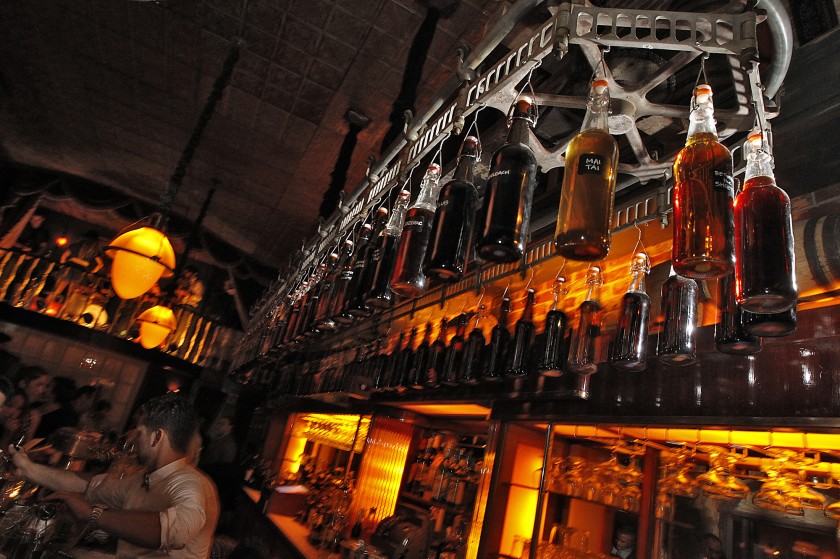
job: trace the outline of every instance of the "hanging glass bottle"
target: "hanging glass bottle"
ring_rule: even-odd
[[[411,365],[413,354],[413,349],[417,332],[417,328],[412,328],[405,345],[399,352],[397,357],[394,374],[391,384],[392,387],[400,391],[406,391],[409,387],[409,370]]]
[[[439,333],[437,339],[431,344],[428,361],[428,366],[425,377],[424,385],[428,388],[436,388],[440,386],[446,351],[447,346],[446,341],[448,329],[448,323],[445,317],[441,319]]]
[[[354,277],[348,302],[341,316],[343,320],[351,322],[371,315],[371,310],[365,300],[366,293],[371,289],[376,269],[376,261],[375,254],[380,244],[382,235],[388,220],[389,211],[385,206],[378,208],[369,241],[360,250],[358,258],[356,259]]]
[[[510,334],[508,330],[508,317],[511,307],[511,301],[506,289],[502,298],[498,320],[491,333],[487,351],[487,358],[483,375],[483,379],[491,382],[498,381],[502,379],[507,360],[508,349],[510,344]]]
[[[596,266],[590,266],[587,272],[585,282],[588,288],[586,298],[578,309],[577,327],[573,332],[567,366],[570,371],[583,375],[589,375],[596,372],[603,317],[603,309],[600,302],[600,289],[603,282],[600,268]]]
[[[535,331],[535,327],[533,321],[533,311],[535,296],[535,289],[529,288],[526,294],[526,304],[522,315],[516,323],[514,329],[514,333],[510,349],[510,355],[506,375],[513,378],[526,376],[528,373],[528,368],[530,356],[534,341]]]
[[[484,364],[483,360],[485,353],[485,339],[484,334],[479,325],[481,320],[485,317],[486,309],[486,305],[480,305],[478,311],[475,316],[475,321],[474,328],[468,336],[464,346],[463,358],[459,378],[460,382],[464,384],[474,384],[479,382]]]
[[[711,86],[703,84],[695,88],[686,145],[677,156],[674,165],[674,212],[672,262],[677,273],[687,278],[698,279],[722,277],[734,270],[734,232],[733,209],[734,185],[732,156],[728,149],[718,141],[714,118]]]
[[[469,322],[469,315],[463,312],[457,317],[456,328],[456,333],[449,342],[445,357],[443,376],[441,380],[443,385],[454,386],[459,383],[459,374],[463,358],[464,345],[466,341],[466,328]]]
[[[391,290],[400,297],[413,298],[424,294],[429,280],[422,270],[428,247],[440,188],[440,166],[432,162],[427,169],[422,181],[418,198],[407,212],[397,253],[397,258],[390,282]]]
[[[458,165],[452,179],[441,190],[435,215],[425,270],[427,275],[444,282],[453,282],[459,280],[464,274],[469,249],[471,245],[477,201],[477,192],[474,183],[474,167],[480,151],[478,139],[472,136],[464,138],[458,160]]]
[[[661,290],[661,312],[663,319],[662,328],[657,341],[657,356],[661,362],[673,365],[689,365],[695,362],[696,356],[696,337],[698,298],[698,287],[695,281],[678,275],[672,266],[670,276],[663,284]]]
[[[610,95],[608,81],[602,78],[593,81],[586,113],[579,133],[574,137],[566,151],[564,176],[555,235],[555,245],[558,253],[570,259],[589,261],[605,258],[609,251],[611,240],[611,223],[615,194],[618,158],[618,144],[609,132]]]
[[[431,342],[432,322],[427,322],[425,329],[424,338],[418,346],[414,353],[411,365],[409,382],[412,389],[422,389],[426,387],[424,383],[429,366],[429,361]]]
[[[744,322],[744,312],[737,303],[734,272],[718,280],[718,288],[719,319],[715,329],[715,343],[717,350],[724,353],[742,355],[752,355],[758,353],[762,348],[760,338],[751,334],[746,330]]]
[[[392,390],[392,380],[395,374],[398,356],[405,338],[405,332],[400,332],[397,343],[392,351],[386,355],[382,365],[378,372],[377,376],[374,380],[373,388],[376,390]]]
[[[341,278],[346,269],[353,252],[354,242],[350,239],[346,239],[343,245],[337,261],[335,265],[322,282],[319,292],[319,300],[312,324],[309,328],[310,332],[318,331],[322,332],[335,330],[336,326],[330,315],[332,308],[332,302],[342,282]]]
[[[370,265],[375,267],[370,289],[365,296],[365,301],[368,306],[376,308],[386,308],[394,304],[394,295],[390,287],[390,279],[395,266],[398,246],[411,193],[407,190],[401,190],[395,202],[393,211],[372,255]]]
[[[776,313],[754,313],[743,310],[742,321],[744,326],[747,331],[754,336],[767,337],[781,337],[789,335],[795,331],[797,323],[797,310],[795,306],[788,310]]]
[[[617,327],[610,354],[610,362],[616,369],[631,371],[640,371],[647,368],[647,339],[651,301],[645,290],[645,278],[649,271],[650,265],[647,253],[637,253],[634,257],[630,267],[631,281],[627,292],[623,297]]]
[[[563,353],[568,317],[564,311],[557,308],[561,295],[565,295],[565,277],[558,274],[554,281],[552,289],[553,301],[551,310],[546,314],[544,335],[545,339],[544,347],[538,367],[540,374],[546,377],[559,377],[563,370]]]
[[[744,145],[746,164],[744,187],[737,195],[734,207],[736,264],[735,268],[737,301],[743,310],[758,313],[780,313],[788,310],[796,304],[797,293],[791,211],[791,204],[788,196],[775,182],[772,157],[760,131],[753,131]]]
[[[477,254],[484,260],[495,262],[514,262],[521,259],[525,251],[534,191],[538,176],[538,167],[535,156],[529,145],[531,128],[535,122],[535,110],[532,99],[522,95],[515,102],[505,144],[494,153],[484,195],[482,214],[485,220],[482,226],[482,232],[477,244]]]
[[[351,252],[344,260],[341,271],[332,292],[326,319],[333,331],[343,324],[348,324],[352,322],[349,318],[340,316],[347,303],[348,296],[353,285],[353,280],[355,276],[356,264],[360,254],[369,241],[373,226],[369,223],[365,223]]]

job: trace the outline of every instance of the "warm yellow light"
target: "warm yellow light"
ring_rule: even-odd
[[[170,333],[176,326],[176,322],[174,314],[172,310],[166,307],[159,305],[148,309],[139,315],[136,321],[140,323],[140,342],[143,347],[149,349],[159,347]]]
[[[112,286],[116,294],[123,299],[133,299],[145,293],[162,277],[171,277],[176,263],[174,250],[169,240],[161,230],[150,227],[141,227],[122,233],[107,246],[105,252],[112,259],[111,276]]]

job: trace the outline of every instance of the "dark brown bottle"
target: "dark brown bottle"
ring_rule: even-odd
[[[336,326],[331,317],[333,299],[341,283],[341,277],[345,270],[346,264],[351,257],[353,251],[354,243],[351,239],[346,239],[343,244],[336,263],[329,273],[325,276],[320,285],[318,306],[310,330],[323,332],[336,330]]]
[[[528,373],[528,367],[530,355],[533,345],[535,333],[535,326],[533,322],[533,311],[535,296],[535,290],[529,288],[526,297],[526,304],[522,315],[515,325],[513,339],[510,348],[510,355],[506,375],[513,378],[526,376]]]
[[[514,262],[521,259],[525,251],[534,191],[538,176],[538,167],[535,156],[529,145],[531,127],[534,123],[533,102],[529,97],[520,97],[515,104],[505,144],[494,153],[484,195],[482,214],[485,218],[477,245],[477,254],[484,260],[495,262]]]
[[[287,321],[287,325],[282,339],[282,343],[284,346],[292,341],[296,326],[299,319],[302,305],[304,302],[304,295],[300,295],[295,300],[292,305]]]
[[[579,307],[577,321],[577,327],[572,336],[567,366],[570,371],[583,375],[591,375],[597,371],[597,362],[601,331],[603,326],[603,308],[600,302],[600,288],[602,284],[602,280],[600,268],[592,265],[587,272],[586,283],[588,287],[587,297]]]
[[[676,271],[672,268],[670,277],[663,283],[661,290],[661,310],[663,318],[663,325],[657,341],[657,355],[660,361],[672,365],[690,365],[696,361],[696,339],[698,296],[698,286],[694,280],[677,275]]]
[[[397,251],[411,192],[407,190],[401,190],[394,205],[394,209],[384,230],[377,243],[376,248],[371,257],[371,265],[376,264],[370,289],[365,296],[365,301],[368,306],[376,308],[388,308],[394,303],[394,294],[390,288],[390,279],[396,263]]]
[[[392,390],[392,380],[395,374],[397,362],[397,358],[405,338],[404,332],[401,332],[397,342],[392,351],[387,354],[379,371],[373,385],[374,390],[385,391]]]
[[[742,319],[744,327],[748,332],[754,336],[767,337],[781,337],[786,336],[792,333],[796,330],[797,322],[797,314],[796,305],[790,309],[777,313],[753,313],[746,311],[743,312]]]
[[[434,163],[428,167],[421,184],[420,192],[417,199],[407,212],[397,252],[396,262],[390,283],[390,289],[400,297],[413,298],[424,294],[429,280],[423,270],[423,266],[432,232],[432,228],[440,187],[440,166]]]
[[[464,275],[469,248],[472,244],[472,235],[477,203],[477,192],[474,182],[474,167],[479,154],[478,139],[469,135],[462,144],[457,167],[453,177],[441,190],[435,215],[425,270],[427,275],[443,282],[455,282]]]
[[[357,242],[354,249],[344,260],[341,271],[331,294],[330,306],[327,312],[328,320],[332,325],[333,329],[337,329],[339,325],[351,323],[348,316],[342,318],[342,312],[347,303],[347,299],[351,289],[355,275],[356,261],[359,255],[359,249],[362,248],[369,242],[372,229],[372,224],[366,222],[363,226]]]
[[[695,279],[715,278],[725,276],[734,269],[734,230],[733,209],[734,187],[732,155],[729,150],[719,142],[715,126],[711,87],[702,83],[695,89],[686,146],[681,150],[674,162],[674,236],[672,252],[672,264],[677,273],[685,277]]]
[[[565,278],[558,275],[552,288],[553,302],[551,310],[546,314],[544,335],[545,343],[538,367],[540,374],[546,377],[560,377],[563,371],[563,353],[568,322],[568,317],[565,312],[557,308],[560,296],[565,294]]]
[[[371,315],[371,310],[365,301],[365,296],[370,289],[373,281],[376,269],[374,254],[377,249],[380,238],[387,223],[389,212],[384,206],[377,209],[373,228],[369,241],[361,248],[355,264],[354,284],[346,307],[341,317],[350,321],[354,321]]]
[[[414,353],[411,365],[409,382],[412,389],[422,389],[426,388],[425,383],[426,376],[429,366],[432,326],[431,322],[426,324],[424,338],[418,346]]]
[[[740,355],[752,355],[762,351],[761,339],[751,334],[746,330],[744,322],[744,312],[737,303],[735,289],[735,275],[732,273],[718,281],[719,289],[718,297],[719,311],[719,319],[715,329],[715,343],[717,350],[724,353]]]
[[[459,383],[459,375],[463,358],[463,352],[464,348],[467,324],[469,323],[469,317],[466,313],[462,313],[457,317],[456,328],[456,333],[450,341],[445,355],[443,375],[441,381],[443,385],[454,386]]]
[[[394,374],[391,383],[392,387],[399,391],[406,391],[409,387],[409,372],[413,355],[413,349],[416,337],[417,329],[412,327],[405,345],[399,352],[397,357]]]
[[[633,371],[640,371],[647,368],[647,341],[651,302],[645,290],[645,277],[649,270],[649,261],[647,255],[643,253],[637,253],[634,257],[631,267],[631,281],[627,292],[623,297],[617,326],[610,354],[610,362],[612,366],[620,370]]]
[[[769,149],[762,146],[762,132],[752,132],[744,146],[747,163],[744,186],[735,200],[734,213],[735,218],[736,284],[736,300],[743,310],[758,313],[780,313],[788,310],[796,304],[797,292],[790,198],[775,182]]]
[[[508,316],[511,308],[510,301],[510,297],[505,293],[502,298],[498,320],[498,322],[491,331],[490,339],[487,350],[487,359],[485,363],[485,368],[483,372],[483,380],[490,382],[495,382],[501,380],[505,370],[510,342],[510,334],[508,330]]]
[[[424,384],[427,388],[435,388],[440,387],[441,383],[447,345],[446,342],[448,327],[447,319],[443,318],[440,324],[440,328],[438,338],[431,344],[429,355],[429,366],[426,372]]]
[[[474,328],[468,336],[464,345],[463,356],[459,378],[459,382],[465,384],[475,384],[479,382],[484,367],[485,345],[485,339],[484,334],[479,325],[481,320],[485,317],[486,307],[481,305],[476,314]]]
[[[555,245],[558,253],[570,259],[589,261],[606,258],[611,242],[611,223],[614,204],[618,159],[618,144],[610,134],[608,121],[610,105],[609,82],[601,78],[593,81],[586,113],[580,132],[571,141],[566,151],[564,176],[555,235]]]

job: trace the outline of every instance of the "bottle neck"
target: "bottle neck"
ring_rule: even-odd
[[[716,140],[718,137],[715,123],[713,106],[709,103],[705,103],[698,106],[691,111],[687,140],[687,145],[695,141],[712,139]]]
[[[609,92],[606,90],[600,94],[593,92],[588,100],[587,110],[580,130],[598,129],[608,131],[609,127],[608,121],[610,105],[610,99]]]
[[[422,183],[420,192],[417,199],[411,207],[434,211],[437,206],[437,201],[441,187],[438,174],[430,175],[427,174],[424,178]]]
[[[506,139],[506,144],[512,144],[516,143],[520,144],[529,145],[530,135],[531,120],[523,115],[514,115]]]
[[[405,215],[408,207],[408,199],[400,197],[395,204],[394,210],[390,217],[387,225],[385,229],[385,234],[391,236],[399,236],[402,231],[405,219]]]
[[[587,294],[585,301],[589,301],[598,302],[600,301],[600,293],[601,287],[599,283],[593,283],[595,282],[589,284]]]
[[[760,151],[749,155],[745,172],[745,182],[755,177],[764,176],[773,179],[774,175],[772,167],[772,157],[766,152]]]
[[[526,322],[533,322],[533,310],[535,297],[535,293],[533,289],[529,289],[527,294],[526,305],[520,320]]]
[[[641,270],[635,270],[631,272],[631,280],[627,292],[639,292],[646,293],[645,283],[646,274]]]
[[[508,315],[510,311],[510,300],[506,298],[502,301],[500,310],[499,319],[498,321],[500,326],[506,327],[508,322]]]
[[[465,182],[470,184],[474,184],[474,171],[476,159],[476,152],[472,150],[469,152],[464,152],[459,159],[457,168],[453,176],[453,180],[461,182]]]
[[[448,323],[446,321],[442,321],[440,329],[439,334],[437,341],[445,343],[447,334],[448,327]]]

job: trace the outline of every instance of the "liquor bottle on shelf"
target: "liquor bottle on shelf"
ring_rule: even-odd
[[[535,296],[535,289],[529,288],[526,295],[526,304],[522,315],[515,325],[513,338],[510,348],[510,356],[506,372],[506,376],[514,378],[527,376],[528,372],[528,366],[530,355],[533,345],[535,333],[535,327],[533,321],[533,311]]]
[[[434,477],[432,487],[431,500],[436,501],[444,501],[446,497],[448,484],[450,479],[450,470],[452,462],[456,460],[455,455],[455,449],[449,445],[445,450],[443,460],[439,462]]]
[[[483,359],[485,354],[485,339],[484,334],[479,325],[481,320],[485,317],[486,309],[486,305],[480,305],[475,317],[474,329],[470,332],[464,345],[463,356],[459,378],[459,382],[466,384],[475,384],[479,382],[481,375],[484,363]]]
[[[495,382],[502,379],[507,361],[507,356],[510,343],[510,334],[508,330],[508,316],[511,308],[509,295],[505,292],[502,298],[498,320],[491,333],[487,351],[487,358],[482,376],[484,381]]]
[[[364,300],[369,307],[380,308],[390,307],[394,302],[394,294],[390,288],[390,280],[396,261],[397,251],[411,192],[407,190],[401,190],[397,197],[392,213],[386,226],[378,240],[369,265],[375,268],[371,282],[370,290],[366,294]]]
[[[413,327],[409,334],[408,339],[405,345],[400,351],[397,357],[394,374],[391,384],[393,388],[399,391],[406,391],[409,387],[409,381],[408,376],[413,354],[413,349],[416,337],[417,329]]]
[[[744,311],[742,317],[742,321],[745,329],[751,334],[755,336],[768,337],[780,337],[789,335],[795,331],[797,323],[797,311],[795,305],[790,310],[774,313],[755,313]]]
[[[578,374],[576,393],[578,397],[586,400],[589,396],[589,377],[597,371],[597,362],[603,318],[603,308],[600,302],[600,288],[603,282],[600,267],[591,265],[587,272],[585,282],[588,287],[586,299],[581,304],[578,310],[577,327],[573,332],[567,366],[569,370]]]
[[[445,317],[441,319],[438,337],[432,344],[429,351],[428,366],[424,381],[425,388],[438,388],[441,384],[442,378],[442,374],[444,367],[447,343],[448,322]]]
[[[381,391],[391,389],[391,380],[394,376],[397,358],[405,336],[404,332],[400,332],[398,340],[394,350],[386,355],[373,383],[373,389]]]
[[[623,297],[619,315],[618,323],[610,353],[610,363],[617,369],[629,371],[640,371],[647,368],[647,340],[651,301],[645,290],[645,277],[649,273],[650,265],[647,253],[637,253],[634,257],[630,267],[631,279],[627,292]]]
[[[660,361],[672,365],[690,365],[696,361],[696,336],[698,309],[698,286],[694,280],[679,276],[672,266],[670,276],[663,283],[661,290],[661,311],[663,318],[662,328],[657,341],[657,356]]]
[[[529,145],[531,128],[536,121],[533,100],[526,96],[521,96],[515,102],[505,144],[494,153],[484,195],[482,214],[485,218],[477,247],[477,254],[484,260],[495,262],[515,262],[522,258],[525,251],[534,191],[538,177],[538,167],[535,156]]]
[[[456,325],[456,333],[450,341],[445,354],[443,371],[441,383],[448,386],[456,386],[459,382],[459,375],[463,358],[464,345],[466,341],[466,328],[469,321],[469,315],[465,313],[461,313],[457,318]]]
[[[478,194],[474,182],[474,167],[480,151],[478,139],[468,135],[463,141],[458,159],[458,165],[452,179],[441,189],[434,220],[425,269],[427,275],[444,282],[453,282],[459,280],[465,272],[468,251],[471,246]]]
[[[744,355],[752,355],[761,351],[762,347],[760,338],[749,333],[745,327],[743,310],[737,302],[735,283],[735,274],[731,273],[718,281],[718,293],[719,315],[715,330],[715,345],[718,351],[729,354]]]
[[[388,220],[389,210],[383,206],[377,209],[372,232],[368,243],[361,248],[355,265],[354,280],[347,304],[341,317],[350,321],[354,321],[371,315],[371,310],[365,301],[365,296],[371,287],[376,269],[376,261],[374,257],[380,242],[380,240]]]
[[[568,317],[564,311],[558,309],[559,300],[561,295],[565,295],[565,278],[559,275],[555,278],[552,289],[553,301],[551,310],[546,314],[545,323],[545,343],[538,368],[540,374],[546,377],[559,377],[563,370],[563,353],[566,329],[568,325]]]
[[[344,325],[351,324],[354,320],[348,312],[348,307],[364,268],[364,262],[360,260],[366,257],[367,249],[373,236],[374,223],[370,222],[363,225],[356,243],[356,247],[351,259],[347,263],[340,279],[340,283],[333,300],[330,316],[336,325]]]
[[[677,156],[674,163],[674,215],[672,255],[673,266],[677,273],[685,277],[695,279],[715,278],[725,276],[734,269],[734,232],[733,209],[734,187],[732,155],[729,150],[719,142],[715,125],[711,86],[702,83],[694,91],[688,134],[686,145]]]
[[[790,198],[775,182],[772,157],[760,131],[752,131],[744,145],[746,164],[744,187],[737,195],[734,206],[736,267],[736,301],[744,311],[767,314],[787,311],[796,304],[797,292]]]
[[[400,297],[412,298],[424,295],[429,280],[422,269],[432,232],[432,227],[440,189],[440,166],[433,162],[427,169],[422,181],[418,197],[408,210],[400,239],[394,270],[390,279],[391,290]]]
[[[410,369],[409,378],[410,387],[414,389],[423,389],[427,387],[424,384],[429,366],[430,355],[432,340],[431,341],[432,324],[430,322],[426,324],[424,338],[418,346],[414,353]]]
[[[554,243],[558,253],[569,259],[589,261],[605,258],[609,251],[611,240],[611,223],[615,194],[618,157],[618,144],[609,132],[610,94],[608,80],[600,78],[593,81],[586,112],[580,131],[570,143],[566,153],[564,174]]]
[[[353,273],[350,265],[355,243],[350,239],[346,239],[340,252],[337,264],[330,274],[323,281],[318,305],[313,324],[310,328],[310,332],[330,332],[336,330],[336,324],[332,319],[333,301],[339,294],[343,282],[342,278],[346,272]]]

